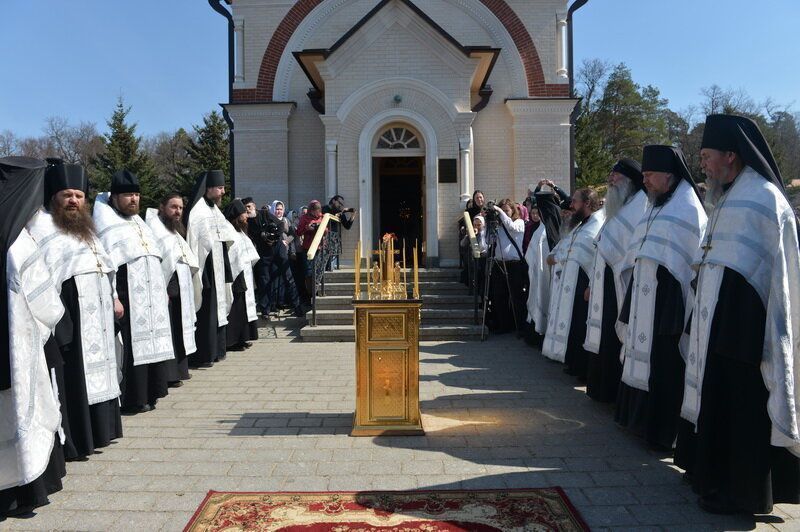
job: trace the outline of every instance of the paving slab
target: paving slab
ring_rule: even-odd
[[[299,342],[277,324],[273,337],[260,340],[247,352],[233,353],[212,368],[192,371],[193,378],[159,402],[155,411],[123,418],[125,437],[84,462],[69,463],[63,489],[31,518],[1,521],[0,530],[181,530],[209,490],[254,491],[286,491],[529,488],[560,485],[594,530],[800,530],[800,506],[778,505],[773,515],[750,518],[713,516],[700,511],[690,488],[681,482],[681,473],[668,458],[648,450],[646,444],[613,424],[613,407],[588,400],[584,389],[536,351],[510,335],[489,338],[485,343],[460,341],[422,342],[420,396],[425,437],[353,438],[348,436],[354,405],[354,343],[314,344]]]

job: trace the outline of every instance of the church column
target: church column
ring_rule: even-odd
[[[244,19],[240,17],[234,17],[234,29],[235,51],[235,64],[234,83],[244,83]]]
[[[559,186],[566,190],[570,190],[570,115],[578,100],[567,98],[507,99],[506,105],[512,116],[514,185],[511,197],[524,197],[530,184],[534,186],[541,178],[551,179]]]
[[[325,192],[325,199],[328,200],[338,193],[337,168],[337,148],[338,142],[335,140],[326,140],[325,146],[326,150],[326,157]]]
[[[234,123],[235,151],[234,155],[237,183],[237,195],[242,196],[252,196],[259,205],[272,200],[290,201],[289,194],[289,150],[288,121],[297,104],[291,102],[276,102],[267,104],[228,104],[224,105]]]
[[[556,45],[557,53],[557,76],[564,78],[567,78],[571,73],[568,72],[567,64],[568,60],[567,12],[562,11],[557,13],[557,41]]]
[[[471,193],[473,180],[471,173],[471,139],[460,139],[460,149],[459,153],[461,174],[461,187],[460,202],[461,210],[465,208],[468,201],[471,197]]]

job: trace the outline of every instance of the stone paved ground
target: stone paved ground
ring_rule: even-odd
[[[549,362],[519,341],[506,335],[483,343],[424,343],[421,355],[421,402],[427,436],[400,438],[350,438],[348,434],[353,406],[354,344],[303,344],[284,338],[262,340],[246,353],[234,353],[212,369],[193,371],[193,379],[161,401],[154,412],[124,418],[125,437],[86,462],[69,464],[63,490],[33,518],[0,522],[0,529],[135,530],[181,530],[209,489],[251,491],[290,490],[397,490],[419,488],[515,488],[563,486],[592,529],[701,530],[800,529],[800,506],[779,506],[773,516],[753,520],[711,516],[699,510],[689,489],[667,459],[646,449],[641,442],[614,426],[611,407],[592,403],[557,364]]]

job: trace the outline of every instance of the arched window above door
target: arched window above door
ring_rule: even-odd
[[[425,152],[424,139],[416,130],[401,123],[394,123],[383,128],[380,134],[375,137],[372,146],[372,155],[375,157],[410,157],[425,156]]]
[[[393,150],[420,149],[421,145],[417,134],[411,130],[401,126],[395,126],[387,129],[379,136],[375,148],[380,150],[389,149]]]

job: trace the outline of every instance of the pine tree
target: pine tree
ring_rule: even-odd
[[[122,97],[120,97],[113,113],[107,124],[109,128],[109,132],[103,136],[105,148],[95,159],[93,177],[96,192],[109,191],[112,174],[120,170],[127,169],[138,176],[141,189],[141,209],[156,206],[161,196],[162,191],[156,178],[152,162],[147,153],[141,145],[142,139],[136,136],[136,124],[129,124],[126,119],[132,107],[125,107]]]
[[[230,186],[230,163],[229,154],[228,127],[222,116],[217,111],[213,111],[203,117],[203,124],[193,126],[197,139],[190,139],[187,153],[189,158],[188,173],[193,178],[201,172],[220,168],[226,175],[226,187]],[[184,191],[187,195],[190,191]]]

